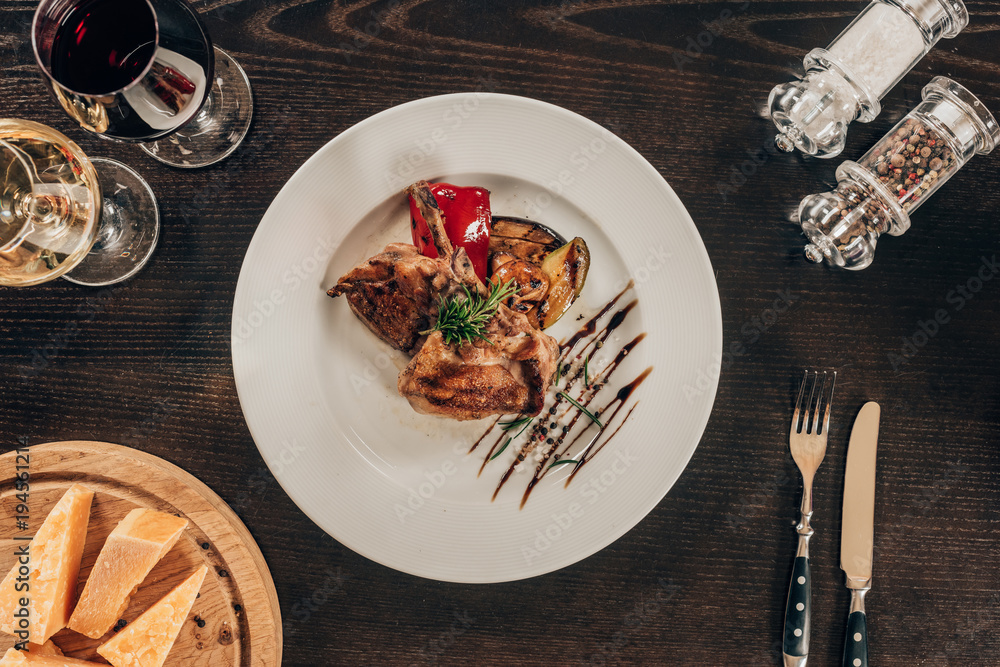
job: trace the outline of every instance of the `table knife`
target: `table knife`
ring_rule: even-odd
[[[880,415],[880,406],[874,402],[868,402],[863,406],[856,419],[852,430],[848,448],[843,501],[841,546],[841,569],[845,571],[846,586],[851,592],[851,602],[843,655],[843,667],[867,667],[868,659],[866,619],[864,597],[871,587],[872,575],[876,455]]]

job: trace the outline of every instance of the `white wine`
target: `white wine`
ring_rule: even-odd
[[[94,168],[78,146],[63,135],[43,125],[24,120],[0,119],[0,285],[32,285],[50,280],[69,271],[85,257],[94,242],[101,206],[101,191]]]

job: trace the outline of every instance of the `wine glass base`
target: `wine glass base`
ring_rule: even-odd
[[[253,113],[253,97],[249,81],[244,71],[238,63],[218,47],[214,47],[215,61],[213,85],[202,108],[195,117],[174,133],[155,142],[142,144],[141,148],[152,157],[171,166],[182,168],[196,168],[211,165],[227,157],[240,145],[250,126]]]
[[[103,158],[90,158],[97,172],[102,192],[102,208],[94,245],[80,263],[61,278],[84,286],[103,286],[117,283],[132,277],[146,264],[156,247],[160,230],[158,206],[154,194],[145,180],[129,167],[114,160]]]

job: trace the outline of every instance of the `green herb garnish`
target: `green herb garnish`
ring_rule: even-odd
[[[500,422],[501,429],[504,431],[508,431],[520,427],[529,422],[533,419],[533,417],[525,416],[516,419],[508,422]]]
[[[564,397],[569,402],[576,407],[586,416],[601,428],[603,429],[604,427],[603,423],[584,406],[570,396],[565,392],[558,392],[558,395]]]
[[[501,448],[490,457],[489,461],[491,461],[498,457],[508,446],[511,442],[513,438],[509,437],[508,438]]]
[[[513,436],[508,438],[501,448],[490,457],[488,461],[491,461],[498,457],[510,444],[515,439],[519,437],[533,420],[533,417],[526,417],[510,422],[508,422],[506,426],[502,426],[502,430],[506,431],[511,430],[519,425],[521,426],[520,430]]]
[[[581,462],[577,460],[567,459],[563,459],[555,462],[550,465],[549,468],[550,469],[559,465],[566,464],[578,464]]]
[[[589,355],[585,360],[584,365],[584,375],[585,387],[589,387],[590,384],[589,379]]]
[[[465,295],[458,294],[446,299],[439,296],[439,308],[438,319],[433,328],[420,332],[424,336],[434,331],[440,331],[446,344],[470,343],[476,338],[487,340],[485,328],[487,324],[494,315],[501,302],[517,292],[518,287],[512,278],[502,285],[488,282],[489,292],[485,299],[479,294],[471,294],[466,285],[461,285]]]

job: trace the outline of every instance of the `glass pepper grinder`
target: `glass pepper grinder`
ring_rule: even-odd
[[[805,256],[816,264],[825,260],[830,264],[852,270],[862,270],[872,262],[877,239],[883,232],[898,237],[910,227],[910,214],[966,163],[973,154],[988,154],[1000,139],[1000,127],[991,112],[967,89],[948,78],[938,76],[924,87],[921,102],[857,162],[844,161],[835,172],[839,183],[833,191],[805,196],[798,208],[799,222],[810,243],[805,248]]]
[[[873,0],[826,49],[816,48],[804,57],[805,74],[800,79],[776,86],[769,94],[769,114],[779,131],[775,142],[780,149],[790,153],[795,147],[807,154],[828,159],[839,154],[845,145],[847,128],[852,121],[871,122],[881,110],[880,99],[943,37],[954,38],[968,25],[968,13],[962,0]]]

